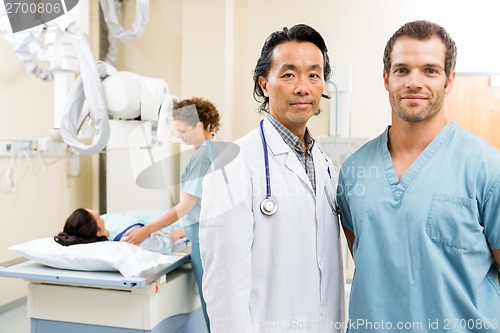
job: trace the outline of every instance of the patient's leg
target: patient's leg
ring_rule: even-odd
[[[184,238],[186,236],[184,231],[184,229],[181,229],[181,228],[167,234],[171,237],[173,243],[174,243],[181,238]]]

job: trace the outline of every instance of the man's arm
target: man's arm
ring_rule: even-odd
[[[348,188],[345,186],[343,177],[342,176],[342,169],[341,169],[338,182],[336,198],[338,207],[340,214],[340,218],[345,237],[347,241],[348,247],[352,256],[353,256],[353,246],[355,239],[355,233],[349,228],[352,228],[352,221],[349,207],[346,199],[347,193]]]
[[[500,267],[500,249],[495,249],[497,250],[492,250],[492,252],[496,261],[497,265],[499,265]]]
[[[495,249],[497,250],[492,250],[492,252],[498,266],[500,266],[500,249]],[[498,276],[499,284],[500,286],[500,270]]]
[[[353,255],[353,253],[352,251],[355,238],[355,236],[353,232],[344,226],[343,225],[343,229],[347,242],[351,255]]]

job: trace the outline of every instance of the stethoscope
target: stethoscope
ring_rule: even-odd
[[[269,165],[268,152],[266,139],[264,134],[263,125],[264,120],[261,120],[260,125],[260,131],[261,139],[263,147],[264,155],[265,168],[266,178],[266,197],[261,201],[260,206],[261,211],[264,215],[271,216],[275,214],[277,210],[277,204],[275,200],[271,196],[271,187]]]
[[[264,120],[261,120],[260,125],[260,131],[261,139],[263,147],[264,155],[265,168],[266,178],[266,197],[261,201],[260,206],[260,210],[264,215],[271,216],[275,214],[277,210],[277,204],[275,200],[271,196],[271,188],[269,166],[269,162],[267,144],[266,139],[264,134],[263,125]],[[330,205],[332,210],[336,214],[340,214],[338,209],[332,200],[328,196],[328,201]],[[329,177],[332,178],[330,168],[328,165],[327,172]],[[326,154],[320,149],[321,152],[325,158],[327,162],[329,161]]]

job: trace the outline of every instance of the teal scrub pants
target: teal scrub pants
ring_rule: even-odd
[[[186,234],[186,238],[191,241],[191,265],[193,273],[195,277],[196,282],[198,286],[201,303],[203,312],[207,326],[208,333],[210,333],[210,324],[208,314],[206,308],[206,304],[203,296],[202,287],[202,283],[203,269],[201,259],[198,234],[199,223],[195,223],[184,227]]]

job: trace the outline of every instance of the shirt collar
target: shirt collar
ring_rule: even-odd
[[[287,145],[293,150],[302,154],[303,154],[304,150],[304,145],[302,141],[294,134],[288,129],[284,126],[269,113],[266,116],[267,118],[275,128],[282,138]],[[306,128],[304,138],[307,145],[307,152],[312,155],[312,149],[315,142],[310,133],[307,127]]]

